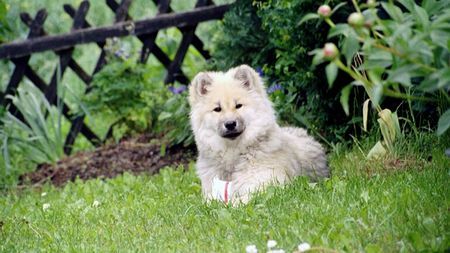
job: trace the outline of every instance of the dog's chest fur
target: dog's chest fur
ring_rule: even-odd
[[[242,152],[242,150],[229,148],[223,151],[217,153],[217,155],[214,160],[216,160],[215,166],[221,180],[230,181],[234,180],[233,176],[238,172],[243,170],[249,167],[248,164],[253,159],[254,155],[250,154],[251,153]]]

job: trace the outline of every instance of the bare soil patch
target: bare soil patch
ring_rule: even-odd
[[[187,165],[195,156],[195,152],[193,148],[173,147],[167,148],[165,154],[161,156],[161,146],[149,140],[153,137],[147,136],[142,136],[135,138],[131,138],[123,140],[116,144],[109,144],[98,148],[92,151],[86,151],[80,152],[65,158],[53,165],[49,164],[44,164],[39,166],[36,171],[24,174],[19,178],[20,184],[24,185],[33,184],[41,184],[49,182],[57,186],[61,186],[78,178],[84,180],[95,178],[112,178],[127,171],[134,174],[145,173],[153,174],[158,173],[160,169],[166,166],[170,166]]]

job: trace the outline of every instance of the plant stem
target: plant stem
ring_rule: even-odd
[[[332,20],[328,17],[326,19],[325,17],[325,21],[330,27],[334,28],[336,26]]]
[[[338,58],[337,57],[334,61],[335,64],[342,70],[348,74],[355,80],[361,81],[362,82],[367,94],[372,102],[374,101],[373,97],[371,96],[370,92],[369,92],[373,85],[370,81],[354,71],[342,63],[342,61]],[[381,107],[377,104],[376,103],[376,108],[379,113],[381,111]]]
[[[352,0],[352,2],[355,8],[358,13],[361,13],[361,11],[356,1],[357,0]]]
[[[410,100],[410,99],[413,100],[429,102],[437,102],[437,100],[435,99],[430,98],[413,96],[388,89],[384,89],[383,92],[386,96],[397,98],[405,99]]]

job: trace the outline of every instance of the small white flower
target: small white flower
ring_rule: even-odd
[[[274,240],[268,240],[267,245],[268,248],[270,249],[276,246],[277,244],[278,243]]]
[[[47,211],[50,207],[50,204],[48,203],[43,204],[43,208],[42,206],[43,211]]]
[[[300,252],[304,252],[310,250],[308,249],[312,249],[311,248],[310,244],[305,242],[306,243],[302,243],[298,245],[298,251]]]
[[[258,252],[256,246],[254,245],[249,245],[247,246],[246,247],[246,253],[256,253]]]
[[[47,194],[47,192],[42,192],[41,195],[41,197],[45,197]]]
[[[100,202],[96,200],[95,200],[92,205],[94,207],[98,207],[100,204]]]

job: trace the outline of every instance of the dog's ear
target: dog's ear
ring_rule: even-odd
[[[209,89],[213,81],[210,75],[206,72],[199,72],[194,78],[191,83],[190,88],[190,100],[191,102],[195,102],[199,97],[206,95],[209,91]]]
[[[233,78],[238,80],[242,82],[242,85],[246,88],[250,90],[251,89],[255,90],[259,92],[265,92],[264,87],[264,86],[260,77],[256,71],[254,69],[247,65],[241,65],[237,67],[229,70],[233,76]]]

